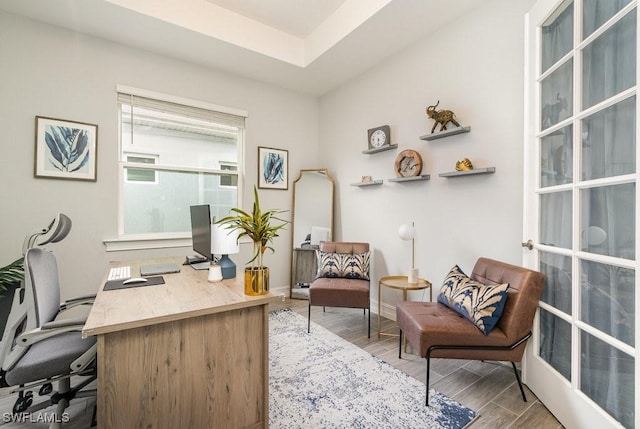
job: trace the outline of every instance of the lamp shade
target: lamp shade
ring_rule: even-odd
[[[598,226],[589,226],[582,231],[583,238],[583,242],[586,244],[596,246],[601,244],[607,239],[607,235],[606,231],[602,228]]]
[[[235,254],[239,252],[239,246],[237,241],[238,237],[238,232],[235,230],[231,230],[221,225],[213,224],[212,227],[212,254],[217,255],[224,255]]]
[[[413,223],[407,223],[400,226],[398,231],[399,237],[403,240],[411,240],[415,238],[415,229]]]
[[[403,224],[398,228],[398,234],[401,239],[406,241],[411,240],[412,250],[411,268],[410,269],[407,278],[408,283],[413,284],[418,283],[418,270],[415,266],[415,230],[414,223],[413,222],[409,223]]]

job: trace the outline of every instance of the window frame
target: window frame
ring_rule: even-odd
[[[225,174],[220,176],[220,187],[228,188],[237,187],[238,185],[238,174]],[[237,172],[238,170],[238,162],[234,163],[225,161],[219,161],[220,170],[224,171],[228,171]],[[234,175],[236,178],[236,184],[223,184],[221,179],[228,177],[233,177]],[[225,167],[233,167],[233,169],[228,169]]]
[[[117,84],[116,89],[117,100],[118,122],[117,168],[118,172],[118,202],[117,237],[104,240],[107,252],[113,251],[151,249],[158,248],[191,247],[191,233],[181,232],[140,234],[124,234],[124,197],[123,192],[126,179],[126,168],[131,167],[145,169],[152,169],[156,171],[197,172],[227,176],[231,173],[237,176],[237,201],[239,205],[243,200],[243,194],[245,146],[244,141],[245,131],[244,120],[249,116],[246,111],[205,102]],[[237,117],[241,120],[243,125],[239,127],[237,141],[237,158],[236,171],[217,169],[172,166],[126,162],[126,155],[138,156],[132,153],[122,154],[122,131],[120,94],[125,94],[134,97],[141,97],[154,100],[161,103],[165,102],[183,106],[187,108],[204,109],[221,116],[230,115]],[[146,153],[144,157],[150,157]],[[151,186],[151,182],[146,182]]]
[[[126,157],[126,161],[120,161],[124,163],[123,172],[128,169],[147,170],[152,170],[154,173],[154,181],[138,180],[131,180],[127,171],[124,178],[125,183],[156,185],[159,183],[158,178],[157,162],[159,158],[159,154],[143,154],[132,152],[127,152],[123,154]],[[153,160],[153,163],[138,162],[129,160],[130,157],[141,158]]]

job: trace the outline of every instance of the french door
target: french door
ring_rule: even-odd
[[[525,382],[566,428],[640,428],[640,420],[637,411],[640,407],[638,358],[639,324],[636,314],[640,304],[637,255],[640,248],[637,237],[639,165],[637,151],[638,98],[637,93],[638,51],[637,0],[539,0],[526,16],[525,93],[525,163],[524,238],[530,241],[530,250],[523,250],[524,264],[545,273],[546,281],[534,330],[523,368]]]

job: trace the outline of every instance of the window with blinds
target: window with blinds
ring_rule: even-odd
[[[119,234],[125,237],[137,236],[151,238],[173,237],[190,234],[190,205],[210,204],[213,217],[226,216],[232,207],[236,207],[239,199],[239,185],[242,175],[240,154],[242,154],[245,114],[240,111],[135,89],[118,87],[118,96],[120,135],[120,148],[119,165],[121,176]]]

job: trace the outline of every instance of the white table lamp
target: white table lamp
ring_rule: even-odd
[[[227,255],[239,253],[238,236],[238,231],[228,229],[224,226],[216,224],[212,224],[212,254],[216,255],[220,255],[220,259],[218,260],[218,264],[221,268],[222,274],[222,278],[226,279],[236,277],[236,265]]]
[[[583,243],[587,244],[591,246],[597,246],[603,243],[607,239],[607,235],[606,231],[602,228],[598,226],[589,226],[582,231],[582,237]]]
[[[411,267],[409,271],[408,279],[408,283],[413,284],[418,283],[419,279],[418,269],[415,266],[415,230],[414,223],[412,222],[410,223],[404,224],[399,227],[398,234],[402,240],[411,240],[412,250],[412,254]]]

